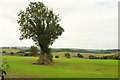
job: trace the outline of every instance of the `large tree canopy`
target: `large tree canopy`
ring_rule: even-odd
[[[18,16],[19,16],[18,20],[17,20],[20,26],[21,26],[19,30],[20,30],[21,36],[20,35],[20,40],[25,39],[32,39],[36,44],[40,46],[42,53],[40,54],[49,54],[50,52],[49,45],[52,45],[56,38],[57,39],[62,33],[63,31],[64,33],[64,29],[60,26],[59,21],[60,21],[59,17],[60,16],[54,13],[53,14],[53,10],[46,7],[43,3],[39,2],[30,2],[29,6],[27,7],[25,11],[23,11],[21,10]]]

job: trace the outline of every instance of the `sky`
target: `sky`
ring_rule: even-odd
[[[31,40],[19,40],[20,35],[19,28],[20,27],[17,22],[19,12],[21,11],[19,10],[25,10],[25,8],[29,6],[27,5],[31,2],[40,1],[44,3],[48,8],[53,9],[54,13],[59,14],[61,19],[60,24],[64,29],[65,31],[54,43],[51,47],[54,48],[76,48],[85,49],[83,48],[90,49],[105,49],[118,48],[118,0],[0,0],[0,46],[29,46],[34,45],[34,42]]]

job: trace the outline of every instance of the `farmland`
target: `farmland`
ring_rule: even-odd
[[[81,54],[85,57],[83,58],[88,58],[90,54],[91,55],[98,57],[107,56],[108,56],[116,54],[117,53],[111,53],[107,54],[101,53],[102,54],[89,53],[79,53]],[[76,57],[78,53],[72,52],[56,52],[52,53],[53,56],[57,56],[57,55],[61,57],[64,57],[66,53],[70,53],[70,54],[73,59],[75,55]]]
[[[95,59],[97,60],[89,59],[80,59],[74,58],[70,59],[66,58],[53,58],[53,64],[49,65],[33,65],[32,63],[36,61],[37,58],[38,60],[38,57],[32,57],[16,56],[3,56],[4,59],[6,57],[8,61],[9,66],[10,64],[10,69],[9,67],[7,78],[117,78],[118,76],[118,60],[99,60]]]
[[[55,56],[59,56],[61,58],[65,57],[65,55],[66,53],[70,53],[70,57],[73,58],[75,57],[73,56],[77,56],[78,53],[82,54],[84,57],[85,58],[87,58],[91,55],[98,57],[106,56],[115,55],[119,52],[106,53],[89,53],[77,52],[52,52],[53,58]],[[2,51],[4,51],[9,54],[10,53],[12,52],[16,54],[16,55],[20,55],[16,52],[24,51],[25,52],[20,54],[29,53],[31,52],[27,52],[22,49],[13,49],[9,48],[11,49],[2,49]],[[40,53],[39,51],[38,53]],[[4,55],[4,54],[3,53],[3,55]]]
[[[49,65],[36,65],[31,63],[35,62],[38,58],[38,56],[34,57],[32,56],[28,56],[10,55],[7,54],[11,54],[9,53],[14,52],[16,54],[21,54],[16,52],[18,52],[22,50],[20,49],[3,49],[1,50],[6,52],[6,55],[4,52],[2,58],[6,58],[10,67],[7,72],[7,74],[6,78],[117,78],[118,76],[118,60],[114,60],[106,59],[107,60],[101,59],[89,59],[87,58],[91,55],[98,57],[114,55],[118,54],[115,52],[105,54],[103,53],[79,53],[81,54],[85,57],[83,58],[77,58],[73,56],[77,56],[78,52],[52,52],[53,58],[53,63]],[[66,53],[70,53],[70,58],[66,58],[65,55]],[[24,53],[20,53],[23,54],[28,53],[30,52],[26,52]],[[59,56],[59,58],[55,58],[55,56]]]

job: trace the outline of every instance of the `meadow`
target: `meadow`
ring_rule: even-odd
[[[10,66],[9,70],[8,71],[8,75],[5,77],[10,78],[117,78],[118,76],[118,60],[106,60],[90,59],[86,59],[70,58],[53,58],[53,63],[50,65],[36,65],[31,63],[35,62],[38,58],[39,57],[32,57],[16,56],[10,56],[4,55],[3,58],[7,58],[8,63]]]

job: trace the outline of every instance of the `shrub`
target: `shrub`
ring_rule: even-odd
[[[103,59],[108,59],[109,56],[103,56],[102,60]]]
[[[16,53],[24,53],[26,52],[22,50],[18,52]]]
[[[14,55],[14,53],[12,52],[9,54]]]
[[[30,56],[30,54],[29,53],[25,53],[24,56]]]
[[[116,55],[107,56],[97,57],[91,55],[90,54],[89,59],[111,59],[120,60],[120,56]]]
[[[113,56],[108,56],[107,60],[108,59],[113,59]]]
[[[70,53],[66,53],[65,56],[66,58],[70,58]]]
[[[0,72],[2,72],[2,79],[0,80],[4,80],[4,79],[7,74],[7,71],[9,67],[8,63],[6,58],[5,57],[2,61],[2,68],[0,68]],[[0,66],[1,66],[1,65],[0,64]]]
[[[89,59],[98,59],[100,58],[92,55],[91,56],[90,54]]]
[[[6,51],[2,51],[2,53],[6,53]]]
[[[82,58],[84,58],[84,56],[79,53],[78,52],[77,57]]]
[[[120,60],[120,56],[116,55],[115,56],[114,54],[113,59],[117,60]]]
[[[55,56],[55,58],[59,58],[59,56]]]

